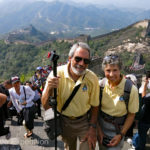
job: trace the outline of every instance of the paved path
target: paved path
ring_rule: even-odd
[[[49,141],[44,130],[43,125],[43,121],[41,118],[35,119],[35,124],[34,133],[33,137],[25,139],[24,138],[23,136],[25,132],[24,126],[18,126],[16,120],[17,120],[16,117],[12,117],[14,118],[10,121],[6,121],[6,125],[9,126],[10,126],[11,136],[12,137],[8,140],[5,139],[5,137],[0,137],[0,150],[54,150],[54,141]],[[62,143],[61,138],[58,138],[58,150],[64,150],[63,141]],[[126,141],[122,150],[127,150],[131,148],[131,147]],[[146,150],[150,150],[150,146],[149,148],[148,146]],[[97,145],[96,150],[98,150],[98,146]]]

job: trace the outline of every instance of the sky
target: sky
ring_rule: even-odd
[[[72,0],[72,1],[82,3],[90,3],[103,5],[107,5],[111,6],[112,4],[112,6],[125,7],[132,8],[130,7],[137,8],[150,9],[150,0]],[[15,0],[0,0],[0,4],[2,2],[8,2],[6,1],[12,2]],[[17,0],[20,1],[24,1],[22,2],[29,1],[40,1],[38,0]],[[42,1],[55,1],[53,0],[39,0]],[[69,1],[71,0],[58,0],[61,1]]]

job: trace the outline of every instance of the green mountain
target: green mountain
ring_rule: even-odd
[[[25,43],[25,44],[13,42],[9,43],[3,40],[0,41],[0,69],[1,79],[7,79],[14,75],[19,75],[23,74],[27,77],[31,76],[34,72],[37,66],[42,66],[51,64],[50,60],[47,57],[47,53],[52,50],[56,51],[58,55],[60,55],[59,63],[66,62],[68,56],[68,52],[72,44],[78,41],[84,41],[88,42],[92,50],[93,58],[98,57],[103,57],[106,53],[115,52],[119,54],[122,58],[124,62],[124,66],[131,66],[132,62],[133,62],[133,58],[136,53],[140,53],[143,54],[144,59],[146,62],[146,69],[150,69],[150,64],[149,60],[150,54],[150,20],[144,20],[139,22],[138,22],[127,27],[110,33],[94,37],[86,36],[82,35],[79,37],[72,39],[61,39],[46,41],[40,44],[31,43]],[[100,64],[102,62],[96,62]]]
[[[126,9],[120,8],[104,8],[93,5],[81,6],[77,4],[65,3],[58,1],[49,2],[43,1],[26,2],[13,0],[13,3],[7,3],[7,0],[5,3],[1,3],[0,8],[0,34],[8,33],[21,28],[29,26],[31,24],[40,31],[50,33],[61,33],[62,35],[73,36],[79,34],[89,34],[92,36],[94,36],[110,32],[110,31],[122,28],[137,21],[150,18],[150,10],[143,10],[131,11]]]
[[[50,34],[45,33],[41,32],[38,30],[32,25],[29,25],[31,26],[22,29],[11,32],[7,35],[5,36],[5,40],[9,43],[25,43],[23,44],[33,43],[31,44],[36,43],[34,44],[49,40],[51,40],[55,39],[55,37],[50,35]]]

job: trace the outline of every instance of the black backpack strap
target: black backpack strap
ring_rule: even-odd
[[[61,112],[65,110],[68,106],[73,98],[77,92],[81,85],[82,84],[80,84],[76,86],[69,97],[66,101],[62,108]]]
[[[64,111],[68,106],[73,98],[77,92],[81,85],[82,84],[80,84],[76,86],[69,97],[66,101],[62,108],[61,112],[61,114],[63,110]],[[85,76],[87,73],[83,75],[82,80],[83,81],[85,77]]]
[[[25,87],[23,86],[24,93],[25,97],[25,102],[26,100],[26,96]]]
[[[105,88],[100,86],[100,90],[99,99],[100,104],[99,102],[99,107],[101,108],[102,99],[103,93],[103,89]]]
[[[99,102],[99,108],[101,108],[102,98],[103,94],[103,90],[105,86],[106,80],[106,78],[103,78],[100,84],[100,89],[99,100],[100,104]]]
[[[131,89],[133,84],[131,80],[127,79],[125,83],[124,91],[124,95],[123,96],[126,106],[127,112],[128,110],[128,105],[130,97]]]

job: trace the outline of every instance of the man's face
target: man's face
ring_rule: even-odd
[[[69,61],[71,65],[71,69],[73,73],[79,76],[84,74],[86,69],[88,66],[90,58],[89,57],[89,52],[87,50],[80,47],[79,46],[75,52],[73,57],[69,57]]]
[[[120,79],[120,70],[118,66],[119,65],[111,65],[107,64],[104,70],[105,76],[110,82],[115,83],[119,81]]]

